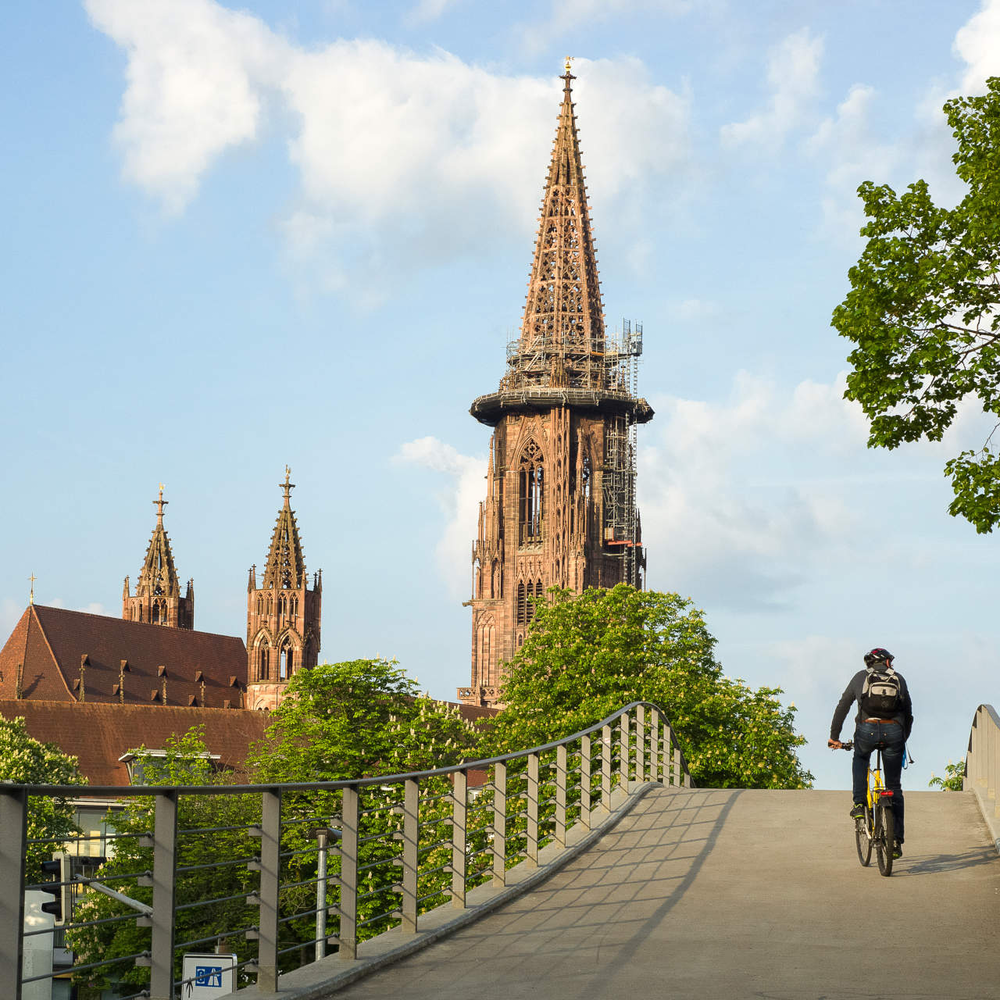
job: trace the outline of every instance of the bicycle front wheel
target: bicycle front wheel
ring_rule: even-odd
[[[870,865],[873,841],[871,836],[870,811],[866,804],[865,809],[865,816],[855,819],[856,831],[856,846],[859,859],[862,866],[866,867]]]
[[[891,806],[885,802],[880,802],[877,807],[875,844],[879,871],[881,875],[887,877],[891,875],[893,863],[894,833],[894,816]]]

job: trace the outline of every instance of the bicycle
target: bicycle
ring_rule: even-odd
[[[893,791],[885,788],[882,775],[882,745],[876,745],[875,751],[877,755],[875,766],[868,769],[868,784],[866,800],[864,804],[864,816],[855,819],[856,848],[861,865],[867,868],[870,864],[872,851],[874,846],[880,874],[885,877],[891,877],[895,842],[895,823],[892,805]],[[853,740],[841,744],[841,749],[853,751]]]

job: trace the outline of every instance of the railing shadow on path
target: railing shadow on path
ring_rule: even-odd
[[[408,994],[417,997],[438,995],[437,977],[446,969],[448,993],[455,996],[483,990],[483,954],[503,955],[516,976],[531,976],[529,969],[542,956],[555,967],[578,956],[583,948],[594,950],[593,971],[580,998],[606,995],[610,985],[673,908],[682,900],[711,854],[740,792],[732,790],[700,790],[658,789],[650,792],[628,817],[602,839],[599,849],[590,849],[529,895],[515,899],[483,920],[438,943],[432,951],[409,958],[406,968],[386,969],[335,994],[348,1000],[384,996],[395,976],[406,975]]]

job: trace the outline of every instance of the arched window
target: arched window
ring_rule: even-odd
[[[258,648],[258,679],[264,681],[269,680],[269,648],[267,642],[263,640]]]
[[[297,617],[298,613],[298,596],[294,594],[291,598],[291,606],[290,613],[292,617]]]
[[[522,454],[519,469],[519,543],[523,544],[541,541],[543,518],[543,479],[544,473],[542,452],[533,440],[528,443]]]
[[[151,613],[151,622],[158,624],[167,624],[167,611],[165,602],[161,599],[153,602]]]
[[[479,668],[480,683],[489,684],[495,683],[496,661],[496,632],[494,618],[490,615],[483,619],[477,630],[477,661]]]
[[[294,650],[290,641],[287,637],[281,646],[279,656],[279,680],[289,680],[294,670]]]
[[[527,622],[527,611],[526,590],[524,582],[519,582],[517,586],[516,619],[517,624],[522,625]]]

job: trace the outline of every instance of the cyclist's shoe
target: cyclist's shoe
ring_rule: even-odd
[[[850,817],[853,819],[863,819],[865,815],[865,807],[863,803],[855,803],[850,813]]]
[[[894,844],[893,853],[893,860],[901,858],[903,853],[902,848],[902,844],[899,840],[895,840]]]

